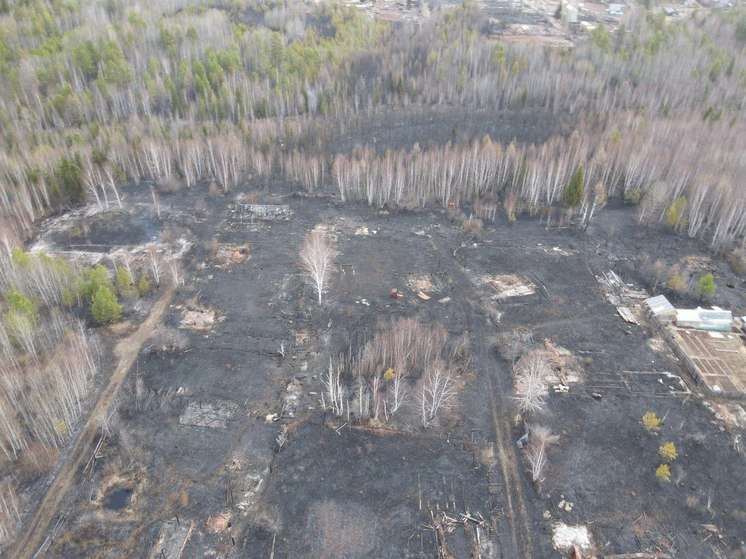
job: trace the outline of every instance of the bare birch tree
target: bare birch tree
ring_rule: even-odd
[[[542,475],[547,463],[547,450],[550,445],[556,443],[560,438],[553,434],[549,428],[541,425],[534,425],[529,428],[529,443],[526,448],[526,457],[529,463],[529,468],[534,482],[538,482],[542,481]]]
[[[516,396],[513,397],[522,413],[542,411],[546,406],[545,398],[546,390],[545,381],[549,371],[549,365],[542,352],[537,350],[526,355],[517,362],[514,369],[516,373]]]
[[[341,371],[340,367],[334,367],[330,357],[328,372],[323,380],[326,398],[328,398],[328,402],[325,401],[323,393],[322,396],[322,403],[323,407],[329,407],[335,415],[342,416],[344,412],[345,396],[345,389],[340,379],[341,375]]]
[[[303,248],[300,251],[301,262],[304,274],[309,284],[316,290],[318,298],[318,304],[321,305],[323,292],[328,281],[328,276],[333,268],[333,261],[337,254],[333,240],[327,235],[318,231],[313,231],[307,235]]]
[[[456,395],[455,386],[455,382],[451,377],[451,372],[445,363],[441,361],[436,361],[427,371],[423,379],[420,397],[420,406],[423,426],[427,427],[434,421],[440,411],[449,407],[453,399]]]
[[[161,255],[159,250],[156,246],[150,245],[146,252],[150,268],[154,279],[157,285],[160,285],[161,270],[162,260]]]
[[[173,255],[166,259],[166,266],[168,270],[173,287],[177,288],[185,283],[184,282],[181,265],[177,256]]]

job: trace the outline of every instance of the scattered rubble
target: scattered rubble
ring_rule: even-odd
[[[300,399],[303,392],[303,384],[297,379],[293,379],[287,386],[283,395],[283,403],[280,415],[281,419],[291,419],[295,418]]]
[[[535,285],[527,280],[523,279],[516,275],[498,275],[496,276],[484,276],[480,279],[480,283],[486,284],[493,288],[499,299],[527,296],[535,293]]]
[[[438,292],[437,281],[429,275],[408,275],[406,282],[408,288],[415,293],[425,293],[423,294]]]
[[[606,298],[608,302],[616,307],[632,307],[639,306],[643,300],[648,299],[648,293],[642,289],[638,289],[632,284],[625,284],[622,280],[614,271],[610,270],[601,275],[595,277],[604,289]]]
[[[547,378],[547,382],[566,386],[570,383],[579,382],[582,374],[583,369],[582,365],[578,359],[572,352],[565,348],[554,343],[546,337],[543,341],[544,349],[544,353],[551,367],[551,373]],[[558,389],[555,385],[555,391],[568,391],[563,389]]]
[[[188,404],[185,410],[179,419],[179,424],[187,426],[200,427],[215,429],[226,429],[228,420],[238,411],[239,406],[233,402],[227,401],[213,400],[215,401],[193,401]]]
[[[571,512],[573,508],[574,504],[574,503],[565,500],[563,495],[558,505],[558,508],[567,512]]]
[[[552,540],[555,548],[562,550],[568,550],[576,546],[582,550],[591,549],[591,541],[590,534],[587,527],[582,525],[569,525],[562,523],[555,523],[552,528],[553,533]]]
[[[248,261],[250,258],[249,244],[244,244],[242,245],[222,245],[218,247],[215,257],[217,262],[216,267],[222,269],[226,269],[234,265]]]
[[[622,306],[617,307],[617,311],[619,314],[626,322],[637,325],[639,323],[637,319],[629,308]]]
[[[198,309],[196,310],[184,309],[182,313],[182,319],[179,324],[180,328],[188,329],[198,331],[206,331],[212,329],[216,321],[221,321],[224,317],[218,317],[215,311],[207,309]]]
[[[376,235],[379,231],[375,229],[370,229],[366,226],[358,226],[354,231],[354,235],[357,236],[365,236]]]

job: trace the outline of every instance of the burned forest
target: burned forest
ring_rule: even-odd
[[[0,556],[18,558],[146,558],[667,559],[746,558],[746,4],[706,0],[640,0],[624,3],[527,0],[472,1],[124,0],[0,0]]]

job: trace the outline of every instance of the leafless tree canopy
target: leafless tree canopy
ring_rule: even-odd
[[[455,384],[452,371],[443,362],[437,361],[429,367],[422,381],[420,396],[420,407],[423,426],[428,426],[435,420],[439,413],[443,412],[451,406],[456,395]]]
[[[387,321],[380,321],[372,337],[366,341],[351,342],[350,348],[333,362],[324,376],[325,389],[322,399],[324,407],[338,416],[354,417],[359,420],[390,421],[404,410],[405,416],[414,422],[419,421],[425,426],[430,425],[440,413],[450,407],[456,394],[456,378],[469,367],[471,357],[468,335],[451,337],[441,324],[423,324],[411,318],[400,318]]]
[[[516,387],[516,394],[515,399],[521,412],[540,412],[546,407],[545,396],[547,392],[546,379],[550,371],[548,362],[542,350],[534,350],[520,358],[514,367]]]
[[[322,297],[328,283],[330,273],[333,269],[333,261],[337,254],[333,241],[328,235],[318,231],[313,231],[307,235],[304,244],[300,252],[301,262],[304,274],[309,284],[313,286],[316,291],[318,299],[318,304],[321,305]]]
[[[549,428],[539,425],[534,425],[529,428],[529,442],[525,449],[525,453],[529,464],[529,468],[534,482],[541,482],[547,465],[547,457],[548,447],[558,441],[560,438],[553,434]]]
[[[528,329],[524,327],[520,327],[507,332],[503,332],[497,335],[496,342],[497,348],[503,358],[507,361],[514,365],[521,356],[531,350],[535,345],[532,332]]]

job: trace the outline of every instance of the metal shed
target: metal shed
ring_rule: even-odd
[[[675,321],[677,311],[664,295],[659,295],[645,300],[646,311],[657,319],[662,323],[669,323]]]

